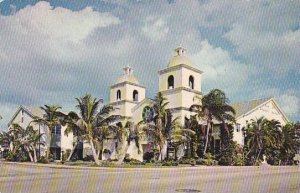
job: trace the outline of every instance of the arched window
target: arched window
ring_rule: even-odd
[[[117,101],[121,100],[121,91],[119,89],[117,92]]]
[[[133,101],[138,101],[138,92],[139,91],[135,90],[133,92]]]
[[[194,78],[195,77],[191,76],[189,78],[189,87],[192,89],[194,89]]]
[[[173,75],[172,75],[168,77],[168,89],[173,89],[174,87],[174,79]]]

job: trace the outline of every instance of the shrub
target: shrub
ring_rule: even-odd
[[[163,163],[162,161],[162,166],[178,166],[178,162],[174,161],[164,161]]]
[[[17,155],[10,151],[9,151],[6,157],[6,160],[9,161],[17,161]]]
[[[115,164],[111,162],[107,161],[102,161],[101,164],[102,167],[111,167],[115,166]]]
[[[103,152],[105,154],[111,154],[111,151],[108,149],[104,149]]]
[[[145,152],[143,156],[143,160],[147,162],[148,162],[152,161],[150,160],[154,158],[154,153],[152,152]]]
[[[212,165],[217,165],[218,163],[215,159],[214,161],[214,156],[211,155],[211,153],[206,153],[208,154],[205,154],[203,159],[197,160],[196,164],[203,165],[211,166]]]
[[[190,162],[191,166],[195,166],[196,164],[196,163],[195,159],[190,159]]]
[[[42,163],[46,164],[50,162],[46,159],[46,157],[45,156],[41,156],[39,160],[36,162],[41,163]]]
[[[94,159],[92,155],[85,155],[87,156],[83,158],[83,161],[94,161]]]
[[[130,154],[126,153],[124,158],[124,162],[130,162]]]
[[[243,155],[239,153],[233,158],[234,165],[237,166],[243,166],[244,164],[244,162]]]

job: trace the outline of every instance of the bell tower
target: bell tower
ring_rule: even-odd
[[[132,114],[132,108],[145,98],[145,87],[139,84],[139,82],[135,76],[134,76],[132,68],[128,66],[127,66],[123,68],[124,72],[125,73],[121,76],[120,76],[116,83],[111,86],[110,89],[110,103],[115,109],[114,114],[120,115],[126,118],[131,118]]]
[[[167,108],[173,111],[174,118],[179,116],[182,124],[184,124],[184,117],[190,117],[191,113],[189,110],[190,106],[196,103],[197,97],[202,97],[201,88],[201,79],[202,73],[199,69],[195,68],[190,60],[186,55],[186,49],[180,46],[174,50],[175,54],[171,59],[168,65],[165,69],[159,71],[159,90],[167,99],[169,103]]]

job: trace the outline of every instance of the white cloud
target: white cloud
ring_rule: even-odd
[[[12,53],[17,54],[20,60],[23,61],[29,57],[35,57],[36,52],[46,58],[57,60],[67,61],[75,59],[73,58],[80,59],[85,55],[81,54],[85,51],[85,45],[83,41],[87,39],[95,30],[120,23],[120,20],[116,17],[109,13],[102,13],[94,11],[91,7],[87,7],[79,11],[72,11],[61,7],[53,8],[48,2],[42,1],[32,6],[28,6],[9,16],[0,16],[0,25],[3,26],[0,30],[1,34],[0,40],[5,48],[1,49],[2,50],[7,51],[6,55],[11,58]],[[6,46],[10,44],[10,48]]]
[[[162,18],[148,17],[145,22],[143,28],[142,26],[142,31],[145,35],[147,37],[155,41],[160,40],[164,38],[165,38],[169,31],[169,29],[166,23]]]
[[[278,99],[289,90],[296,90],[295,86],[299,79],[293,75],[299,72],[299,14],[300,4],[295,1],[240,1],[232,0],[193,1],[177,0],[172,3],[165,1],[116,1],[106,1],[105,5],[112,3],[111,5],[99,7],[99,3],[90,3],[88,7],[81,9],[75,1],[68,1],[79,11],[75,11],[57,6],[58,2],[49,3],[43,2],[17,10],[13,15],[7,16],[0,15],[0,75],[0,110],[2,110],[2,104],[23,105],[41,105],[49,103],[56,103],[68,108],[72,108],[74,104],[74,98],[88,92],[107,100],[109,93],[109,86],[116,81],[117,77],[122,74],[122,66],[131,65],[140,82],[147,87],[147,96],[152,98],[158,88],[158,70],[166,68],[174,48],[180,44],[188,50],[187,54],[191,56],[194,65],[204,72],[202,85],[205,92],[213,88],[223,89],[232,101],[274,96]],[[300,93],[292,92],[287,94],[299,97]],[[285,111],[289,112],[289,105],[284,105]],[[290,78],[283,77],[273,72],[278,72]],[[108,10],[111,12],[100,12],[95,10]],[[299,113],[293,117],[299,119]],[[1,119],[0,126],[5,121]],[[291,113],[296,111],[292,108]]]
[[[279,100],[281,107],[286,114],[292,117],[298,115],[300,112],[300,101],[299,97],[296,96],[292,94],[283,94],[279,96]]]
[[[250,73],[248,68],[246,64],[240,62],[235,60],[231,57],[229,52],[219,47],[215,47],[209,44],[207,40],[201,42],[201,50],[197,53],[193,54],[191,58],[196,66],[204,72],[203,77],[204,78],[203,85],[211,87],[208,89],[219,88],[223,89],[231,93],[237,92],[240,87],[244,85]]]

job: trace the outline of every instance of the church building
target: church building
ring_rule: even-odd
[[[190,118],[191,113],[194,113],[189,110],[192,104],[199,104],[202,96],[202,71],[196,68],[186,55],[186,50],[182,47],[178,47],[165,68],[158,71],[159,86],[158,90],[168,101],[167,109],[171,110],[173,117],[179,117],[180,124],[184,125],[186,118]],[[140,84],[137,78],[134,74],[133,69],[128,66],[123,69],[124,71],[123,75],[119,77],[117,81],[110,86],[110,95],[109,102],[114,108],[113,114],[122,116],[125,121],[130,121],[136,124],[142,121],[149,122],[155,114],[151,108],[154,100],[146,97],[146,87]],[[232,105],[236,111],[236,123],[234,127],[234,140],[243,146],[244,138],[244,133],[242,128],[246,127],[247,123],[253,119],[259,118],[263,116],[268,119],[273,119],[277,120],[283,125],[287,124],[289,120],[277,103],[274,98],[268,98],[249,101],[241,103],[234,103]],[[139,149],[134,142],[127,146],[127,141],[119,145],[117,140],[106,140],[103,149],[102,159],[119,159],[118,147],[126,147],[122,151],[126,152],[132,158],[142,161],[145,152],[149,152],[153,150],[153,144],[149,136],[143,135],[139,143]],[[58,160],[60,156],[59,151],[65,151],[68,149],[72,149],[72,145],[77,138],[73,135],[65,136],[61,135],[65,128],[63,127],[54,134],[59,136],[58,145],[51,145],[46,136],[49,135],[46,128],[35,125],[36,129],[41,129],[41,132],[45,133],[45,140],[57,153]],[[21,106],[13,117],[9,124],[9,128],[14,123],[19,123],[25,129],[32,120],[33,115],[43,117],[41,109],[37,108],[32,108],[36,111],[31,111],[26,108]],[[90,154],[89,145],[84,142],[81,148],[83,157]],[[220,133],[217,125],[212,132],[215,141],[219,140]],[[184,152],[177,152],[178,157],[183,156]],[[23,116],[24,112],[29,115]],[[43,154],[40,150],[40,154]]]

